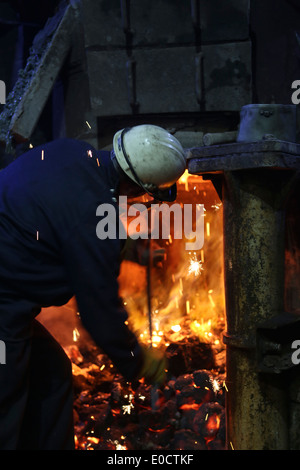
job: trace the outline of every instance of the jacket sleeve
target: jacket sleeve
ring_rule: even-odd
[[[97,344],[109,357],[126,380],[132,380],[136,377],[142,366],[142,355],[141,348],[136,337],[125,323],[128,315],[121,302],[119,296],[118,276],[120,264],[120,240],[109,238],[100,241],[96,234],[96,217],[91,217],[78,225],[64,243],[62,254],[67,272],[68,280],[76,298],[81,319],[84,326]]]

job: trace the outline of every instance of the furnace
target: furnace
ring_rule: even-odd
[[[218,194],[212,183],[186,171],[178,183],[178,197],[176,201],[179,205],[190,204],[193,208],[193,230],[197,224],[195,213],[200,202],[205,206],[200,216],[204,219],[204,243],[200,251],[190,251],[186,249],[186,238],[174,238],[174,227],[171,223],[169,236],[149,241],[142,238],[135,240],[129,238],[119,278],[120,295],[128,311],[130,326],[144,345],[164,350],[169,360],[168,382],[162,390],[157,391],[154,403],[152,387],[139,383],[130,385],[124,381],[101,350],[99,350],[83,329],[78,319],[75,300],[61,308],[44,309],[40,315],[40,319],[62,343],[72,362],[74,378],[75,394],[74,412],[75,416],[76,444],[78,449],[124,449],[128,450],[155,449],[192,450],[225,449],[225,396],[227,392],[225,369],[225,348],[222,337],[225,327],[224,271],[223,266],[223,206]],[[151,267],[149,271],[149,245],[151,250]],[[149,322],[149,305],[151,309],[151,326]],[[147,198],[143,197],[140,202],[147,203]],[[149,304],[148,294],[152,298]]]

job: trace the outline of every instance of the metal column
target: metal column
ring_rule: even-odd
[[[227,449],[246,450],[280,450],[289,449],[289,424],[288,385],[281,374],[268,370],[273,357],[264,357],[258,345],[259,341],[258,330],[269,321],[284,315],[284,290],[285,208],[286,199],[297,178],[300,165],[300,147],[295,144],[274,141],[248,144],[232,144],[207,148],[189,149],[189,173],[205,175],[218,185],[219,193],[221,182],[224,217],[224,260],[227,328],[224,338],[227,348],[226,370],[227,374],[226,384],[228,391],[226,397],[227,433]]]
[[[224,193],[224,238],[225,284],[227,320],[227,331],[223,338],[227,346],[227,358],[226,362],[227,372],[227,434],[228,444],[239,450],[281,450],[288,449],[288,412],[285,386],[282,376],[261,373],[257,366],[256,331],[258,325],[284,312],[284,264],[285,222],[284,205],[293,174],[272,170],[260,170],[225,172]]]

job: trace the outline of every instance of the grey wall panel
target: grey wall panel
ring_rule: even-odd
[[[193,24],[201,26],[201,43],[240,40],[248,39],[249,34],[249,0],[203,0],[199,1],[179,0],[81,0],[82,4],[83,21],[85,28],[85,42],[87,47],[126,47],[126,39],[124,29],[130,29],[132,33],[130,41],[131,46],[149,46],[186,45],[195,43],[196,39]]]
[[[92,110],[97,112],[99,116],[119,115],[130,114],[131,110],[128,98],[128,92],[126,70],[126,63],[127,59],[126,52],[121,50],[115,51],[101,51],[103,52],[93,51],[87,52],[87,63],[89,80],[90,96]]]
[[[195,83],[196,77],[196,67],[195,62],[196,54],[194,46],[158,49],[152,48],[133,50],[133,57],[136,62],[135,89],[137,101],[139,105],[136,111],[140,113],[169,113],[196,112],[200,110],[197,99]],[[251,103],[251,44],[247,42],[203,46],[204,89],[205,111],[238,111],[245,104]],[[132,110],[130,103],[130,92],[127,63],[128,57],[125,50],[117,51],[87,51],[87,57],[92,109],[100,116],[131,114]]]
[[[240,40],[248,39],[249,35],[249,20],[250,0],[230,0],[226,1],[222,0],[201,0],[200,7],[201,38],[202,42],[214,42]]]
[[[81,6],[83,23],[84,27],[85,45],[87,47],[99,46],[103,47],[118,46],[125,46],[125,36],[122,28],[121,11],[120,0],[81,0]]]
[[[205,93],[206,109],[210,111],[228,110],[235,111],[239,111],[242,106],[252,102],[252,52],[251,42],[242,42],[238,43],[231,43],[219,45],[203,46],[204,60],[205,87]]]

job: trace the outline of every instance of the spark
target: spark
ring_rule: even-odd
[[[206,224],[206,231],[208,238],[210,235],[210,224],[208,221]]]
[[[220,386],[217,380],[215,379],[214,379],[211,381],[214,392],[217,392],[220,388]]]
[[[92,158],[93,157],[92,150],[88,150],[87,153],[90,158]]]
[[[234,447],[231,441],[230,440],[230,445],[232,450],[234,450]]]
[[[104,363],[100,368],[100,371],[102,371],[105,367]]]
[[[41,159],[44,160],[44,150],[42,150],[41,155]]]
[[[226,384],[224,380],[223,385],[224,387],[227,392],[228,392],[228,389]]]
[[[180,278],[179,281],[180,287],[180,291],[182,295],[183,292],[183,287],[182,278]]]
[[[39,231],[37,231],[36,234],[36,239],[39,240]]]
[[[98,158],[96,158],[97,164],[100,168],[100,163]]]
[[[91,127],[88,121],[86,121],[86,123],[89,128],[90,130],[91,128]]]
[[[78,340],[80,336],[80,334],[77,328],[74,328],[73,331],[73,340],[74,342],[78,341]]]
[[[203,271],[202,261],[199,261],[196,256],[195,254],[190,260],[190,263],[188,269],[188,275],[190,275],[194,274],[195,278],[196,277]]]
[[[211,304],[213,308],[215,307],[215,303],[213,299],[211,294],[213,293],[213,290],[209,290],[208,293],[208,297]]]

